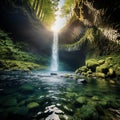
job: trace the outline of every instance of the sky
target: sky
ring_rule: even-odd
[[[64,28],[65,22],[66,24],[66,19],[62,17],[60,17],[61,13],[61,8],[63,5],[65,0],[60,0],[58,6],[59,9],[56,13],[57,17],[56,15],[56,20],[53,26],[52,27],[53,32],[54,31],[59,31],[63,26]]]

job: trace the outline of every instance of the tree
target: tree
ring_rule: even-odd
[[[53,25],[53,23],[55,19],[55,13],[58,7],[57,8],[59,0],[29,0],[30,3],[32,8],[33,8],[34,11],[39,20],[43,22],[45,25],[50,26],[52,23]]]
[[[73,9],[75,4],[75,1],[73,0],[66,0],[64,3],[64,4],[61,10],[62,10],[61,14],[62,12],[61,16],[63,17],[66,17],[68,20],[71,16],[72,18],[73,13]]]

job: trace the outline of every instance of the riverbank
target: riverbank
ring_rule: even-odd
[[[0,71],[20,71],[18,70],[22,71],[26,71],[37,70],[48,68],[46,66],[37,64],[35,63],[22,61],[12,60],[0,60]]]
[[[95,58],[90,59],[86,60],[85,66],[83,66],[79,68],[75,71],[76,74],[80,74],[88,77],[93,77],[108,78],[120,78],[120,56],[118,55],[109,55],[111,56],[106,56]]]

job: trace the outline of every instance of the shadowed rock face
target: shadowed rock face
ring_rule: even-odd
[[[51,44],[52,39],[52,35],[51,32],[47,31],[44,27],[35,16],[34,13],[27,2],[28,1],[21,1],[23,0],[18,1],[12,0],[13,1],[1,0],[0,3],[0,28],[9,33],[10,36],[12,37],[14,41],[21,41],[29,44],[29,47],[24,49],[27,51],[30,51],[34,53],[46,54],[50,54]]]
[[[90,25],[94,25],[96,26],[100,25],[105,26],[114,27],[115,29],[119,29],[120,27],[119,23],[120,19],[120,15],[119,14],[120,10],[119,5],[120,5],[120,1],[116,0],[112,1],[114,0],[99,1],[101,0],[78,0],[76,3],[76,5],[74,9],[75,12],[79,19],[84,22],[84,24]]]
[[[113,54],[119,54],[120,52],[120,23],[119,25],[120,17],[120,3],[118,0],[112,1],[114,0],[107,0],[103,1],[99,0],[77,0],[75,4],[76,4],[74,10],[75,15],[72,17],[69,23],[62,31],[60,35],[60,44],[64,47],[60,47],[65,49],[61,49],[61,51],[65,53],[67,52],[66,51],[72,54],[71,55],[70,59],[73,58],[72,60],[74,64],[74,66],[76,62],[78,66],[79,64],[80,66],[86,62],[81,62],[81,58],[84,58],[82,59],[83,61],[87,58],[85,57],[89,58],[97,56],[103,56]],[[75,50],[79,51],[79,53],[76,58],[74,55],[74,59],[72,55],[73,52],[73,55]],[[75,60],[76,59],[79,61],[75,62]],[[65,60],[62,56],[61,58]],[[84,55],[82,54],[80,53],[84,53]],[[66,56],[65,54],[63,55]]]
[[[118,0],[112,1],[114,0],[99,1],[101,0],[77,0],[76,3],[74,10],[75,16],[71,19],[69,23],[62,31],[60,35],[60,43],[63,44],[70,44],[75,42],[83,36],[86,29],[84,28],[89,27],[93,27],[93,26],[97,28],[101,28],[104,35],[108,37],[108,39],[113,40],[113,39],[118,41],[119,40],[120,42],[120,34],[117,33],[120,33],[120,23],[119,25],[120,17],[120,3]],[[114,38],[110,37],[112,36],[116,37]]]
[[[81,36],[82,36],[84,32],[86,27],[84,25],[81,21],[76,18],[76,16],[73,16],[71,19],[70,23],[66,26],[64,27],[66,28],[62,28],[64,29],[60,32],[59,37],[59,43],[62,44],[68,44],[76,42],[80,37]],[[72,19],[73,17],[73,21]]]

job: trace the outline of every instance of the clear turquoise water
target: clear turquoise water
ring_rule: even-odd
[[[68,74],[72,74],[74,73],[64,72],[59,72],[58,75],[50,75],[50,72],[44,72],[38,71],[36,72],[29,73],[21,72],[5,72],[0,73],[0,120],[42,120],[46,119],[48,115],[44,112],[46,107],[48,106],[55,105],[58,109],[63,111],[65,113],[63,114],[59,114],[60,119],[63,120],[65,119],[64,115],[67,116],[66,119],[75,120],[110,120],[113,118],[117,120],[117,117],[113,114],[117,114],[113,110],[118,110],[120,107],[120,95],[119,93],[120,89],[120,85],[112,80],[106,80],[102,79],[98,80],[94,79],[87,79],[88,83],[86,84],[78,84],[77,81],[71,78],[67,78],[63,77],[66,73]]]

